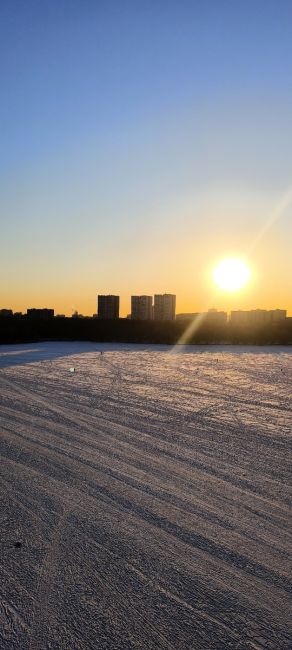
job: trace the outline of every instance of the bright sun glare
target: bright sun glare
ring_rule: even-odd
[[[250,269],[244,261],[234,258],[222,260],[215,268],[213,274],[214,281],[220,289],[228,291],[235,291],[240,289],[246,285],[250,277]]]

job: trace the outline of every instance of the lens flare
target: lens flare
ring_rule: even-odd
[[[219,288],[226,291],[235,291],[240,289],[246,285],[250,277],[250,270],[246,263],[242,260],[234,258],[222,260],[215,268],[213,274],[214,281]]]

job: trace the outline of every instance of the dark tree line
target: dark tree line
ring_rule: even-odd
[[[55,318],[49,319],[9,318],[1,317],[0,322],[0,343],[17,343],[47,340],[83,340],[99,342],[148,343],[173,345],[179,341],[186,329],[186,324],[178,321],[171,322],[151,321],[133,321],[125,319],[103,321],[95,318]],[[262,326],[246,327],[233,325],[229,323],[222,325],[210,325],[203,322],[191,336],[188,343],[193,344],[212,344],[216,343],[237,344],[251,344],[264,345],[277,344],[292,345],[292,319],[287,319],[281,323]]]

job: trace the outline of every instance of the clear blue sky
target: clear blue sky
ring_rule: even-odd
[[[54,306],[57,312],[70,313],[73,308],[90,314],[95,311],[97,292],[119,293],[123,299],[122,312],[128,312],[130,293],[177,292],[179,311],[203,309],[212,289],[209,278],[211,266],[226,254],[244,255],[292,182],[292,3],[287,1],[232,0],[176,1],[2,0],[0,5],[1,137],[1,284],[0,307]],[[285,307],[292,311],[291,207],[288,203],[273,226],[262,237],[250,256],[254,281],[246,292],[236,296],[218,296],[218,308]]]

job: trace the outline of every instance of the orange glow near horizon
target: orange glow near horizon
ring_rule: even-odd
[[[205,229],[189,238],[180,232],[173,243],[174,234],[171,230],[169,241],[158,244],[150,260],[148,248],[139,249],[140,256],[121,251],[119,257],[115,248],[109,260],[90,255],[72,260],[69,265],[63,258],[55,258],[54,274],[50,272],[53,263],[46,259],[38,265],[39,273],[35,274],[35,260],[28,260],[25,266],[18,260],[7,280],[1,287],[2,292],[0,308],[6,308],[25,313],[28,308],[53,308],[56,314],[64,314],[70,317],[75,310],[87,317],[97,313],[97,294],[120,295],[120,316],[125,317],[131,312],[131,295],[151,295],[163,293],[172,293],[176,295],[176,313],[201,313],[212,307],[228,312],[234,310],[269,309],[286,309],[288,315],[292,313],[292,296],[291,275],[287,273],[287,267],[290,262],[289,254],[283,255],[283,240],[277,232],[267,232],[254,253],[248,255],[246,262],[250,270],[250,280],[239,290],[229,291],[214,287],[214,269],[221,261],[230,259],[245,260],[244,250],[248,248],[248,234],[244,242],[242,232],[236,241],[227,229],[221,232],[221,221],[219,231],[209,236]]]
[[[210,307],[229,312],[233,310],[269,309],[286,309],[288,315],[292,313],[292,303],[287,301],[287,296],[284,291],[277,291],[277,287],[266,286],[261,290],[253,286],[247,285],[239,291],[226,291],[218,289],[215,293],[211,291],[212,276],[207,286],[198,288],[193,291],[186,291],[181,285],[173,288],[172,293],[176,294],[176,313],[189,313],[204,312]],[[11,295],[2,298],[0,308],[9,308],[16,312],[20,311],[26,313],[27,308],[53,308],[56,314],[64,314],[70,317],[75,310],[86,316],[92,316],[97,310],[97,293],[93,290],[92,295],[88,292],[84,295],[69,295],[65,298],[58,294],[54,297],[53,292],[40,295],[27,293],[21,300],[15,295],[13,300]],[[164,289],[159,289],[154,291],[138,290],[128,291],[108,291],[101,290],[100,293],[115,293],[120,295],[120,316],[125,317],[131,312],[131,294],[136,295],[160,293],[164,293]],[[209,293],[205,290],[209,289]]]

